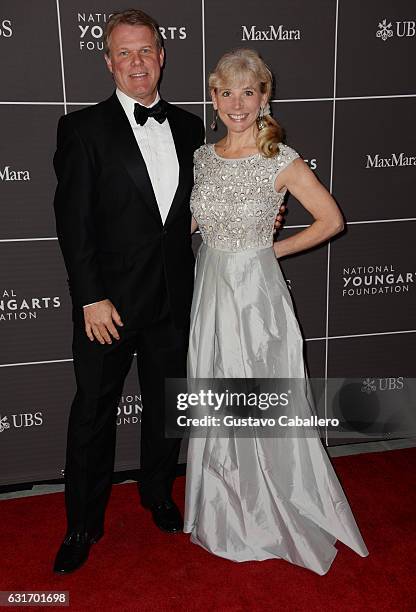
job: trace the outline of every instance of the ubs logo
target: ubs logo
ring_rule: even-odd
[[[12,427],[16,429],[23,428],[37,427],[43,425],[43,412],[37,412],[35,413],[25,413],[15,414],[11,415],[11,424],[9,421],[9,416],[0,417],[0,433]]]
[[[414,20],[400,21],[396,21],[394,25],[390,20],[389,23],[386,17],[383,21],[379,22],[378,26],[378,30],[376,32],[376,37],[379,38],[385,42],[386,41],[394,36],[401,38],[408,37],[414,37],[416,33],[416,23]]]
[[[8,422],[8,418],[7,416],[1,417],[1,414],[0,416],[0,433],[1,433],[7,429],[11,428],[10,427],[10,423]]]
[[[0,21],[0,37],[6,38],[10,38],[13,35],[12,24],[11,20],[7,19],[3,19],[5,20]]]
[[[393,377],[377,379],[366,378],[362,382],[361,392],[365,393],[370,394],[377,391],[387,391],[402,390],[404,387],[404,379],[401,375],[401,377]]]

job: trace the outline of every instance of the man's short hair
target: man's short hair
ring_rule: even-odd
[[[109,55],[110,49],[110,40],[113,29],[119,24],[138,25],[145,26],[152,30],[158,50],[159,49],[163,48],[163,39],[159,29],[158,23],[150,16],[141,10],[135,9],[127,9],[129,10],[122,11],[112,14],[106,25],[104,35],[104,50],[107,55]]]

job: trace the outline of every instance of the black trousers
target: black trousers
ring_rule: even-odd
[[[65,490],[68,530],[86,531],[93,535],[103,530],[105,510],[110,493],[114,466],[117,409],[126,376],[133,360],[133,353],[137,350],[137,365],[143,405],[141,424],[141,447],[140,460],[141,476],[140,493],[142,504],[146,506],[170,497],[180,448],[180,439],[165,438],[164,405],[165,378],[186,377],[186,359],[189,329],[176,329],[169,316],[144,328],[119,328],[120,339],[107,346],[88,339],[83,328],[76,326],[74,330],[73,347],[74,365],[77,387],[69,418],[65,475]]]

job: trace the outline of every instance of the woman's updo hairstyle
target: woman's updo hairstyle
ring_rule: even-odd
[[[270,108],[268,103],[272,95],[273,81],[273,76],[270,70],[255,50],[242,48],[228,52],[220,58],[215,69],[209,76],[209,87],[211,91],[220,88],[225,88],[237,83],[241,83],[246,81],[248,75],[253,78],[255,83],[259,83],[259,89],[262,94],[267,93],[267,101],[262,122],[264,126],[258,133],[256,144],[259,151],[264,157],[268,158],[273,157],[279,153],[279,149],[278,145],[282,140],[283,135],[282,129],[276,120],[273,119],[270,114]]]

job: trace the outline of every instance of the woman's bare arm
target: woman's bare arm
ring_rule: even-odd
[[[277,257],[281,257],[308,249],[327,240],[341,231],[344,227],[343,217],[335,200],[327,190],[318,180],[305,162],[301,159],[296,159],[277,176],[275,184],[276,191],[281,191],[285,187],[304,207],[314,217],[314,222],[307,228],[286,239],[279,240],[274,243],[274,249]]]

